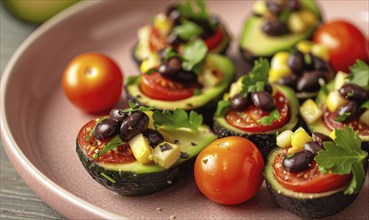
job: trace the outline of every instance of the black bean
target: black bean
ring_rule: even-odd
[[[119,123],[115,120],[108,118],[106,118],[97,123],[97,124],[95,127],[93,134],[96,139],[101,141],[112,137],[117,133],[119,125]]]
[[[119,123],[121,123],[124,119],[128,117],[127,114],[124,113],[122,109],[112,109],[110,113],[110,119],[116,120]]]
[[[323,146],[323,142],[329,141],[333,141],[332,138],[322,133],[318,132],[313,132],[312,135],[313,139],[322,146]]]
[[[283,77],[278,80],[278,84],[284,85],[294,89],[296,88],[296,83],[297,85],[298,78],[296,74],[291,74],[291,75]]]
[[[197,77],[195,73],[187,71],[181,70],[172,76],[170,76],[170,79],[177,81],[181,83],[189,84],[197,82]]]
[[[297,74],[299,74],[304,70],[305,66],[304,59],[304,55],[303,53],[299,51],[294,51],[296,52],[291,53],[288,58],[287,63],[287,64],[292,71]]]
[[[231,99],[231,108],[238,111],[241,111],[246,109],[249,103],[249,101],[248,97],[244,97],[239,94],[234,95]]]
[[[265,22],[262,26],[262,28],[263,32],[270,36],[280,36],[285,34],[288,33],[288,30],[285,24],[280,21],[276,19],[272,20],[270,20]]]
[[[270,84],[266,84],[264,88],[265,91],[271,94],[273,93],[273,89],[271,85]]]
[[[353,101],[349,101],[342,106],[336,111],[337,113],[337,117],[342,116],[340,117],[344,116],[344,118],[342,121],[343,122],[349,122],[355,119],[359,116],[359,105],[357,102]],[[343,115],[347,115],[345,116]]]
[[[182,61],[178,58],[180,57],[173,57],[166,61],[165,61],[159,66],[158,71],[161,75],[166,76],[170,76],[175,74],[179,71],[181,70]]]
[[[275,109],[275,102],[273,96],[269,93],[265,91],[261,92],[255,92],[251,94],[251,98],[255,106],[265,111],[268,111],[273,109],[274,107]]]
[[[323,149],[322,145],[319,143],[315,141],[309,141],[311,142],[306,142],[304,145],[304,149],[311,152],[315,155],[317,154],[317,152],[321,150],[322,149]]]
[[[328,69],[328,63],[318,57],[311,55],[313,62],[314,69],[317,70],[327,71]]]
[[[305,72],[300,78],[297,83],[297,88],[296,86],[297,91],[302,92],[314,92],[319,90],[322,82],[325,83],[327,78],[326,73],[327,72],[319,71],[313,71],[309,72]]]
[[[300,4],[299,0],[287,0],[287,7],[293,11],[295,11],[299,10],[300,6]]]
[[[267,1],[266,5],[268,10],[271,12],[276,15],[281,14],[279,13],[283,10],[282,9],[281,5],[276,2],[272,1]]]
[[[314,154],[310,151],[305,150],[298,152],[293,155],[290,157],[285,157],[283,160],[282,164],[286,171],[293,172],[299,172],[307,170],[311,165],[312,162],[314,158]]]
[[[339,90],[339,92],[345,99],[354,100],[361,102],[366,101],[369,97],[369,92],[363,88],[356,84],[350,83],[343,85]]]
[[[164,140],[163,136],[156,130],[152,129],[148,129],[143,132],[144,137],[148,140],[149,144],[152,148],[154,148],[159,144],[163,142]]]
[[[145,113],[141,112],[133,112],[131,115],[124,120],[123,121],[120,128],[120,137],[125,141],[129,141],[135,136],[140,133],[143,133],[147,128],[149,122],[149,118],[148,117]]]

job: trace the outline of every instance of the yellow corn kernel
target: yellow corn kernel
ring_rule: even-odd
[[[312,139],[309,135],[304,129],[300,127],[295,131],[291,137],[291,146],[293,147],[288,150],[288,154],[290,154],[298,152],[304,149],[304,144],[307,142],[312,141]]]
[[[269,81],[272,82],[276,82],[282,77],[292,74],[291,70],[290,69],[287,64],[288,56],[289,58],[289,53],[284,51],[280,52],[279,52],[274,55],[271,61],[271,68],[269,74]]]
[[[296,46],[296,47],[300,52],[305,53],[310,53],[312,46],[313,43],[310,41],[303,40],[305,41],[300,41]]]
[[[291,138],[293,134],[294,133],[290,130],[285,130],[276,137],[276,142],[277,146],[281,147],[282,148],[288,147],[291,146]]]
[[[316,102],[311,99],[307,99],[301,106],[300,109],[300,113],[302,117],[307,124],[311,124],[320,118],[323,114],[323,113],[319,107],[316,103]]]
[[[269,79],[268,77],[269,82],[275,83],[278,82],[279,79],[283,77],[288,76],[292,74],[291,70],[287,67],[283,68],[277,69],[270,69],[269,74]]]
[[[311,51],[313,55],[320,58],[325,61],[328,61],[329,59],[329,55],[327,47],[321,44],[316,44],[312,46]]]
[[[331,130],[331,133],[329,135],[330,139],[331,137],[333,141],[334,140],[336,139],[336,134],[334,129],[332,132]]]
[[[144,111],[144,112],[148,117],[149,119],[148,128],[153,129],[154,129],[154,124],[153,115],[153,111]]]
[[[285,51],[280,51],[282,52],[277,52],[273,57],[271,61],[271,68],[273,68],[278,69],[284,67],[282,66],[287,66],[288,56],[289,58],[289,53]]]
[[[326,105],[329,110],[329,111],[334,112],[340,107],[344,105],[345,104],[347,100],[342,97],[339,93],[338,91],[331,91],[328,95],[326,101]]]
[[[344,72],[340,71],[336,74],[334,81],[334,88],[335,90],[339,90],[348,80],[347,75],[348,77],[348,74]]]
[[[168,35],[171,30],[173,26],[173,24],[172,20],[167,18],[165,14],[161,13],[156,16],[155,16],[153,24],[155,28],[156,28],[164,35]]]
[[[129,142],[130,147],[134,156],[135,156],[136,160],[142,164],[147,164],[152,162],[151,157],[151,148],[146,140],[143,135],[141,133],[137,135],[132,139]]]
[[[306,24],[309,26],[312,26],[316,24],[317,23],[317,19],[314,13],[309,10],[303,10],[299,12],[300,14],[300,15],[305,23]]]
[[[253,11],[255,14],[264,15],[267,11],[266,2],[262,0],[259,0],[255,2],[253,6]]]
[[[316,24],[317,22],[317,20],[315,16],[311,11],[307,10],[304,10],[300,11],[292,13],[288,19],[287,24],[291,32],[295,33],[299,33],[304,31],[308,28]]]
[[[140,66],[140,69],[141,73],[145,73],[152,68],[158,67],[160,64],[160,58],[158,54],[154,53],[150,53],[150,54],[147,58],[143,60]]]

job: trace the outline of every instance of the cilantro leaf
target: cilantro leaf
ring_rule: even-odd
[[[107,142],[105,146],[102,150],[97,153],[95,153],[93,157],[94,159],[103,155],[110,150],[116,149],[119,146],[125,143],[120,137],[121,136],[117,135],[113,138],[108,142]]]
[[[361,105],[361,107],[359,108],[369,109],[369,100],[365,102]]]
[[[173,30],[174,33],[178,35],[181,39],[185,41],[189,41],[192,38],[199,36],[203,31],[202,27],[201,27],[193,22],[184,19],[181,24],[181,25],[176,26]]]
[[[361,140],[357,132],[355,133],[350,127],[346,126],[343,130],[335,130],[336,136],[335,142],[323,142],[324,149],[320,150],[314,159],[319,164],[319,168],[320,172],[325,173],[329,172],[335,174],[352,174],[353,178],[344,192],[346,194],[357,194],[361,189],[364,183],[365,177],[365,173],[363,163],[367,156],[367,152],[361,150]]]
[[[261,58],[260,59],[255,61],[253,68],[250,73],[249,73],[243,77],[242,81],[243,87],[240,93],[242,96],[246,96],[248,93],[257,91],[257,88],[261,88],[255,84],[262,82],[264,83],[264,85],[268,83],[269,65],[269,63],[267,59]],[[263,88],[262,92],[265,89]]]
[[[271,115],[265,116],[263,117],[258,120],[257,122],[263,125],[264,126],[270,125],[273,124],[274,120],[280,121],[280,115],[277,109],[275,109],[269,114]]]
[[[147,107],[145,106],[138,106],[138,104],[131,100],[129,100],[129,108],[123,109],[123,110],[124,113],[128,113],[138,111],[151,111],[157,108],[154,106]]]
[[[95,125],[87,135],[85,138],[85,141],[89,142],[90,141],[95,129],[97,124],[104,119],[105,119],[105,117],[101,117],[97,119],[96,118],[96,123]]]
[[[368,87],[369,85],[369,65],[364,62],[360,60],[356,60],[356,63],[349,67],[351,73],[349,76],[350,82],[358,85],[362,87]]]
[[[208,51],[208,49],[206,45],[202,40],[198,39],[197,39],[184,47],[183,52],[183,56],[184,60],[182,63],[182,68],[187,71],[192,71],[198,74],[200,73],[201,69],[202,62],[205,58]]]
[[[209,14],[208,14],[206,6],[203,0],[195,0],[196,6],[192,4],[190,0],[186,0],[183,4],[177,4],[177,9],[183,17],[190,18],[198,19],[203,20],[208,20],[209,18]]]
[[[153,116],[154,124],[155,128],[157,128],[161,126],[169,128],[180,128],[182,127],[189,128],[192,130],[197,130],[200,125],[201,125],[203,121],[203,116],[193,111],[191,111],[188,115],[187,112],[182,109],[180,109],[176,108],[171,114],[171,112],[167,110],[161,111],[154,111]]]
[[[335,121],[340,122],[344,122],[349,116],[350,118],[351,113],[350,112],[346,112],[341,115],[338,115],[335,119]]]
[[[179,56],[177,52],[171,47],[168,47],[164,49],[164,60],[168,60],[174,57]]]
[[[230,106],[231,105],[230,101],[222,100],[218,102],[217,107],[215,114],[216,117],[218,117],[222,115]]]

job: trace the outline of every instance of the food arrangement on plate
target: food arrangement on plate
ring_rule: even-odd
[[[304,218],[321,218],[340,212],[354,201],[364,184],[366,174],[369,142],[369,72],[367,47],[358,47],[358,58],[337,69],[337,59],[341,59],[343,51],[334,50],[330,45],[319,38],[327,24],[320,26],[323,18],[315,1],[256,1],[252,15],[247,19],[240,38],[240,55],[253,64],[250,71],[236,79],[233,59],[219,53],[225,52],[231,40],[224,24],[208,13],[204,1],[198,0],[194,2],[188,1],[169,6],[165,12],[155,16],[153,24],[142,27],[138,33],[138,41],[133,48],[133,55],[139,66],[139,74],[124,77],[124,85],[116,82],[100,82],[109,76],[112,68],[114,73],[122,73],[115,69],[114,61],[105,57],[82,60],[86,67],[76,76],[79,80],[70,80],[75,60],[66,68],[63,83],[64,91],[73,103],[85,111],[104,114],[84,124],[77,135],[76,151],[87,172],[98,182],[108,189],[123,195],[147,195],[169,187],[193,172],[195,181],[201,193],[214,202],[227,205],[242,203],[252,198],[259,190],[264,180],[273,199],[283,208]],[[112,108],[112,100],[105,106],[87,108],[78,101],[91,102],[87,94],[79,92],[89,88],[80,82],[82,88],[76,90],[80,96],[69,96],[75,82],[87,78],[93,81],[94,88],[105,88],[98,99],[105,100],[109,95],[109,83],[123,87],[128,100],[128,109]],[[350,69],[348,74],[339,70]],[[109,115],[100,111],[111,110]],[[366,57],[361,56],[363,49]],[[331,207],[333,200],[337,204]],[[351,40],[353,45],[359,43]]]

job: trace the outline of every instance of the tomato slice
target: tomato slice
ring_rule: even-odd
[[[320,173],[318,168],[318,164],[314,161],[309,169],[305,171],[297,173],[287,172],[282,165],[283,157],[282,155],[284,151],[277,154],[274,163],[274,173],[277,180],[282,186],[288,189],[296,192],[309,193],[319,193],[326,192],[337,189],[341,188],[347,185],[351,178],[351,175],[324,174]]]
[[[343,129],[345,125],[350,127],[353,128],[354,131],[358,131],[359,135],[364,136],[368,136],[369,134],[369,126],[361,122],[357,119],[352,121],[348,123],[344,123],[338,122],[335,120],[337,116],[337,113],[333,112],[330,112],[327,108],[326,110],[323,117],[324,123],[329,130],[339,129]]]
[[[158,51],[168,46],[167,42],[166,44],[166,39],[162,36],[160,32],[157,28],[153,27],[151,29],[151,34],[149,40],[149,46],[151,51],[153,52]]]
[[[273,130],[281,127],[287,123],[289,119],[289,114],[288,101],[286,97],[282,93],[278,91],[274,97],[277,109],[280,115],[280,121],[276,120],[270,125],[264,126],[256,121],[262,118],[262,117],[270,115],[271,112],[264,111],[252,105],[250,105],[247,109],[243,111],[239,111],[231,110],[226,114],[226,119],[229,124],[235,127],[248,132],[263,132]]]
[[[94,119],[85,124],[79,132],[77,140],[80,147],[88,157],[97,162],[108,163],[122,163],[131,162],[136,160],[132,152],[128,143],[118,146],[116,150],[111,150],[97,158],[93,159],[97,149],[102,150],[106,144],[110,140],[105,140],[102,142],[96,141],[93,135],[91,137],[89,141],[86,138],[97,122]]]
[[[205,40],[205,42],[207,46],[209,51],[211,51],[218,47],[221,42],[223,41],[224,37],[225,34],[223,29],[222,28],[218,26],[215,31],[213,35]]]
[[[151,74],[143,74],[141,81],[141,89],[144,94],[149,97],[154,99],[172,101],[179,100],[191,97],[193,95],[194,91],[197,87],[193,85],[188,85],[179,83],[168,79],[163,77],[157,72]]]

